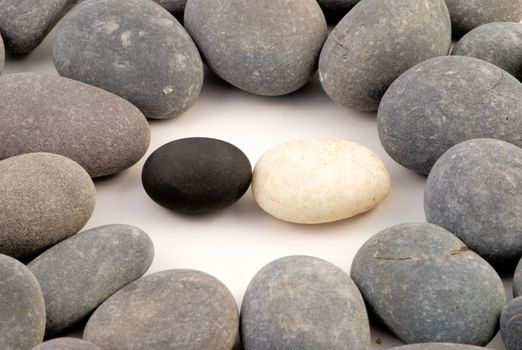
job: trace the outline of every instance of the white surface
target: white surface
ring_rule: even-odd
[[[146,157],[127,171],[112,177],[95,181],[97,192],[97,203],[95,211],[86,228],[107,224],[120,223],[135,225],[148,233],[155,244],[155,258],[149,273],[174,268],[188,268],[204,271],[215,276],[228,286],[239,303],[250,280],[259,269],[274,259],[288,255],[301,254],[323,258],[337,265],[349,273],[350,264],[359,247],[374,234],[389,226],[406,222],[425,221],[423,209],[423,188],[426,179],[398,165],[385,153],[378,139],[375,113],[358,113],[336,105],[323,92],[316,77],[303,89],[289,96],[272,98],[254,96],[234,88],[207,71],[205,84],[201,95],[195,106],[179,118],[162,121],[151,121],[152,142]],[[193,136],[215,137],[233,143],[245,152],[253,166],[263,152],[274,145],[298,138],[343,138],[357,142],[373,150],[382,158],[392,177],[392,190],[387,199],[376,209],[355,218],[332,224],[309,226],[291,224],[280,221],[264,213],[253,200],[250,191],[237,203],[224,211],[212,215],[193,217],[181,216],[162,208],[149,199],[141,184],[141,169],[147,156],[161,145],[176,139]],[[8,57],[4,74],[23,71],[30,71],[57,74],[51,60],[52,33],[37,50],[27,57]],[[403,344],[387,332],[372,325],[372,341],[374,349],[384,349]],[[489,348],[504,349],[498,336]],[[506,281],[507,294],[511,297],[510,281]],[[382,345],[375,343],[378,338],[382,339]]]

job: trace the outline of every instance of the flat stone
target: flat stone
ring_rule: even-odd
[[[17,73],[0,76],[0,159],[31,152],[47,152],[60,154],[74,160],[87,170],[91,177],[107,176],[123,170],[133,165],[145,154],[150,142],[150,133],[147,121],[141,112],[129,103],[115,95],[86,84],[57,76],[46,75],[37,73]]]
[[[400,164],[419,173],[427,175],[438,158],[450,148],[464,141],[477,138],[490,138],[499,139],[522,147],[522,84],[515,78],[503,70],[487,62],[469,57],[449,56],[432,59],[419,64],[402,75],[391,85],[384,96],[379,109],[377,122],[380,140],[387,153]]]
[[[88,322],[83,337],[103,349],[120,350],[137,350],[141,349],[156,350],[174,349],[195,350],[232,350],[238,338],[239,317],[235,301],[228,289],[219,281],[213,277],[201,272],[190,270],[168,270],[149,275],[128,285],[110,298],[96,310]]]
[[[518,297],[510,301],[503,309],[500,320],[500,331],[506,350],[518,350],[522,348],[522,297]]]
[[[295,223],[316,224],[336,221],[352,217],[374,208],[385,199],[391,188],[390,176],[383,163],[374,152],[363,146],[349,141],[338,139],[323,140],[311,139],[302,139],[276,146],[269,150],[258,160],[253,173],[252,190],[256,202],[263,210],[279,219]]]
[[[442,343],[423,343],[421,344],[417,344],[407,345],[396,347],[391,348],[390,350],[480,350],[484,350],[484,347],[480,347],[469,345],[460,344]]]
[[[185,7],[187,2],[187,0],[152,0],[154,1],[162,6],[166,9],[173,15],[182,23],[183,23],[183,19]]]
[[[46,327],[46,336],[50,336],[64,331],[86,317],[108,298],[129,283],[141,277],[151,265],[154,254],[154,248],[151,240],[147,234],[136,227],[125,225],[106,225],[84,231],[55,245],[27,265],[39,282],[45,298],[47,320]]]
[[[194,104],[200,92],[203,81],[203,65],[197,48],[181,24],[163,7],[149,0],[87,0],[82,2],[69,12],[60,23],[56,32],[53,48],[53,60],[56,68],[60,75],[84,82],[101,88],[127,99],[141,110],[148,118],[157,119],[171,118],[180,115]]]
[[[513,294],[515,298],[521,296],[522,296],[522,259],[521,259],[518,264],[515,271],[513,282]]]
[[[383,94],[393,81],[408,69],[421,62],[433,57],[447,55],[451,44],[451,29],[448,11],[443,0],[395,0],[391,1],[373,0],[366,0],[360,3],[343,18],[330,34],[322,50],[319,63],[319,77],[324,90],[336,103],[358,110],[369,111],[377,110]]]
[[[352,263],[351,276],[361,291],[369,308],[405,343],[446,342],[484,346],[494,337],[498,329],[498,320],[506,299],[502,281],[493,268],[477,254],[467,248],[464,243],[449,232],[437,226],[424,223],[412,223],[394,226],[380,232],[365,243],[357,253]]]
[[[331,23],[335,23],[342,19],[356,4],[360,2],[360,0],[317,0],[323,11],[328,22]]]
[[[80,339],[72,338],[57,338],[45,342],[39,345],[31,350],[102,350],[93,344]]]
[[[275,96],[288,94],[304,86],[314,74],[317,68],[317,62],[321,48],[327,35],[327,25],[323,14],[316,0],[297,0],[275,1],[243,0],[244,1],[228,0],[213,1],[203,0],[190,0],[186,5],[184,23],[201,51],[209,67],[224,80],[241,89],[258,95]]]
[[[370,330],[367,312],[361,295],[355,284],[347,274],[335,265],[317,258],[302,256],[291,256],[273,261],[258,272],[250,283],[244,297],[241,312],[241,332],[242,344],[246,350],[269,350],[273,349],[284,350],[315,350],[320,349],[339,350],[343,349],[366,350],[370,348]]]

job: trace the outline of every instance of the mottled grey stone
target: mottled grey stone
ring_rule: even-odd
[[[283,1],[261,0],[188,0],[185,11],[185,26],[194,39],[211,69],[224,80],[239,88],[258,95],[274,96],[288,94],[300,88],[308,82],[317,69],[317,62],[321,48],[327,35],[327,25],[323,14],[316,0],[289,0]]]
[[[427,175],[439,157],[451,147],[466,140],[478,138],[491,138],[500,139],[522,147],[522,84],[507,72],[487,62],[469,57],[449,56],[428,60],[412,68],[398,78],[389,88],[383,98],[379,108],[377,121],[380,140],[387,153],[400,164],[419,173]]]
[[[389,350],[480,350],[484,350],[484,347],[480,347],[469,345],[460,344],[442,343],[424,343],[420,344],[414,344],[394,347]]]
[[[320,80],[325,91],[336,103],[356,109],[368,111],[376,110],[385,91],[396,78],[409,68],[429,58],[448,54],[451,43],[451,32],[449,14],[443,0],[396,0],[392,1],[372,0],[363,0],[343,18],[330,34],[320,56],[319,67]]]
[[[522,349],[522,297],[518,297],[510,301],[503,309],[500,319],[500,331],[506,350],[518,350]]]
[[[57,338],[45,342],[39,345],[31,350],[102,350],[93,344],[80,339],[74,338]]]
[[[150,142],[150,131],[147,121],[141,112],[129,103],[115,95],[86,84],[57,76],[46,75],[35,73],[16,73],[0,76],[0,143],[0,159],[24,153],[37,152],[47,152],[61,154],[76,161],[85,168],[91,177],[96,177],[110,175],[123,170],[133,165],[145,154]]]
[[[517,297],[522,296],[522,259],[521,259],[518,264],[515,271],[513,282],[513,293],[514,297]]]
[[[86,317],[105,300],[129,283],[141,277],[151,265],[154,254],[154,247],[148,235],[140,229],[126,225],[108,225],[98,227],[82,232],[55,245],[33,260],[28,266],[39,282],[45,298],[47,319],[46,328],[46,335],[50,336],[64,331]]]
[[[185,7],[187,2],[187,0],[152,0],[154,1],[162,6],[166,9],[173,15],[182,23],[183,23],[183,19]]]
[[[235,301],[229,290],[219,281],[213,277],[202,272],[190,270],[168,270],[149,275],[128,285],[110,298],[97,309],[87,323],[83,338],[104,349],[119,350],[168,350],[173,349],[196,350],[232,350],[238,338],[239,317]]]
[[[491,139],[476,139],[463,142],[447,151],[435,164],[427,180],[424,199],[424,205],[427,221],[444,228],[456,235],[472,250],[496,265],[517,263],[522,255],[522,149],[503,141]]]
[[[347,274],[335,265],[320,259],[306,256],[291,256],[273,261],[257,273],[250,283],[244,297],[241,312],[241,339],[245,350],[296,350],[339,349],[368,350],[370,345],[370,332],[367,312],[361,295],[355,284]]]
[[[345,16],[360,0],[317,0],[323,11],[328,22],[332,23],[337,22]]]
[[[33,256],[50,246],[76,233],[83,227],[90,217],[93,211],[95,203],[95,187],[87,172],[72,160],[59,155],[47,153],[30,153],[9,158],[0,162],[0,253],[19,258],[24,258]]]
[[[442,342],[460,343],[474,345],[486,345],[498,331],[498,320],[506,299],[503,285],[501,279],[492,267],[478,255],[466,247],[463,242],[447,231],[434,225],[422,223],[410,223],[391,227],[380,232],[365,243],[360,249],[354,258],[351,270],[351,276],[360,289],[367,304],[382,321],[402,340],[407,343]]]
[[[53,60],[56,68],[60,75],[75,79],[107,90],[125,98],[139,108],[148,118],[161,119],[178,116],[194,104],[200,92],[203,81],[203,65],[198,50],[188,34],[178,21],[161,6],[149,0],[87,0],[82,2],[67,14],[58,27],[53,46]]]

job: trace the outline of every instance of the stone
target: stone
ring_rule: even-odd
[[[477,254],[467,248],[462,241],[444,229],[434,225],[423,223],[409,223],[391,227],[380,232],[365,243],[357,253],[352,263],[351,276],[361,291],[368,306],[380,320],[384,322],[394,334],[406,343],[445,342],[484,346],[494,337],[498,329],[498,320],[506,299],[502,281],[494,269]]]
[[[327,25],[323,14],[316,0],[289,0],[283,1],[261,0],[189,0],[186,7],[184,21],[185,26],[194,39],[206,61],[207,65],[220,77],[234,86],[251,93],[266,96],[276,96],[289,94],[304,86],[316,72],[319,53],[327,35]]]
[[[513,293],[514,297],[517,297],[522,296],[522,259],[521,259],[518,264],[515,271],[513,282]]]
[[[2,203],[0,210],[0,253],[17,258],[29,258],[64,239],[77,233],[86,223],[94,210],[95,202],[95,188],[91,179],[85,170],[73,161],[60,155],[45,153],[30,153],[9,158],[0,162],[0,196]]]
[[[80,339],[74,338],[57,338],[45,342],[39,345],[31,350],[102,350],[93,344]]]
[[[234,297],[222,283],[213,277],[202,272],[191,270],[168,270],[149,275],[128,285],[110,298],[96,310],[86,325],[84,338],[103,349],[120,350],[136,350],[140,349],[157,350],[171,349],[198,350],[232,350],[238,338],[239,317]]]
[[[47,152],[61,154],[79,163],[93,177],[107,176],[123,170],[133,165],[145,154],[150,142],[150,131],[147,121],[141,112],[126,101],[110,93],[86,84],[57,76],[46,75],[37,73],[16,73],[0,76],[0,159],[31,152]]]
[[[166,9],[173,15],[182,23],[183,22],[184,12],[187,1],[188,0],[152,0],[154,1],[162,6]]]
[[[146,233],[135,227],[127,225],[107,225],[90,229],[65,240],[50,248],[27,265],[38,281],[44,294],[46,309],[46,336],[51,336],[65,331],[85,318],[109,297],[128,284],[141,277],[151,265],[154,254],[154,249],[152,241]]]
[[[360,2],[360,0],[317,0],[323,11],[328,22],[332,23],[336,23],[344,17],[356,4]]]
[[[427,180],[424,198],[424,205],[427,221],[444,228],[456,235],[472,250],[496,266],[516,264],[522,255],[522,218],[521,214],[522,202],[522,149],[503,141],[491,139],[476,139],[463,142],[447,151],[435,164]]]
[[[256,274],[250,283],[244,297],[241,312],[241,336],[242,344],[246,350],[267,350],[271,349],[286,350],[311,350],[324,349],[335,350],[340,349],[367,350],[370,346],[370,331],[368,317],[363,299],[355,284],[347,274],[335,265],[317,258],[304,256],[291,256],[273,261]]]
[[[4,43],[1,36],[0,37],[0,75],[2,72],[4,67],[5,61],[5,52]]]
[[[443,0],[396,0],[392,1],[372,0],[363,0],[343,18],[330,34],[321,52],[319,64],[319,77],[323,88],[333,101],[347,107],[364,111],[376,111],[383,95],[392,82],[404,72],[415,65],[432,57],[447,55],[451,44],[451,29],[448,11]]]
[[[506,350],[517,350],[522,349],[522,297],[518,297],[510,301],[503,309],[500,319],[500,331]]]
[[[21,263],[14,259],[4,255],[0,254],[0,298],[0,308],[1,312],[0,333],[0,342],[3,350],[28,350],[32,348],[43,341],[45,326],[45,308],[43,295],[39,285],[32,273]]]
[[[304,224],[315,224],[331,222],[349,218],[367,211],[375,207],[385,199],[390,190],[391,184],[390,175],[382,162],[374,152],[361,145],[341,139],[304,139],[290,142],[276,146],[269,150],[258,160],[253,173],[252,192],[257,203],[264,211],[275,217],[285,221]]]
[[[522,147],[522,84],[507,72],[487,62],[469,57],[449,56],[429,60],[419,64],[402,75],[391,85],[384,96],[379,108],[377,120],[380,140],[387,153],[396,161],[406,167],[421,174],[427,175],[439,157],[452,147],[464,141],[477,138],[489,138],[500,139]]]
[[[480,347],[469,345],[460,344],[444,343],[424,343],[418,344],[407,345],[390,348],[390,350],[480,350],[484,350],[484,347]]]
[[[237,147],[227,142],[215,139],[195,137],[176,140],[162,146],[151,154],[144,165],[142,173],[142,183],[147,194],[158,204],[171,210],[184,214],[204,214],[226,208],[240,199],[250,186],[252,171],[251,165],[246,155]]]
[[[57,29],[53,46],[53,60],[57,70],[60,75],[84,82],[102,88],[126,99],[140,109],[149,119],[162,119],[175,117],[183,113],[193,105],[200,93],[203,81],[203,65],[197,48],[181,24],[161,6],[149,0],[86,0],[79,4],[64,17]]]

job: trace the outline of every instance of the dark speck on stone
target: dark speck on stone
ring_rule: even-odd
[[[80,339],[72,338],[57,338],[45,342],[39,345],[31,350],[102,350],[94,344]]]
[[[522,297],[519,297],[512,300],[505,306],[500,319],[500,330],[502,338],[507,350],[518,350],[522,349]]]

